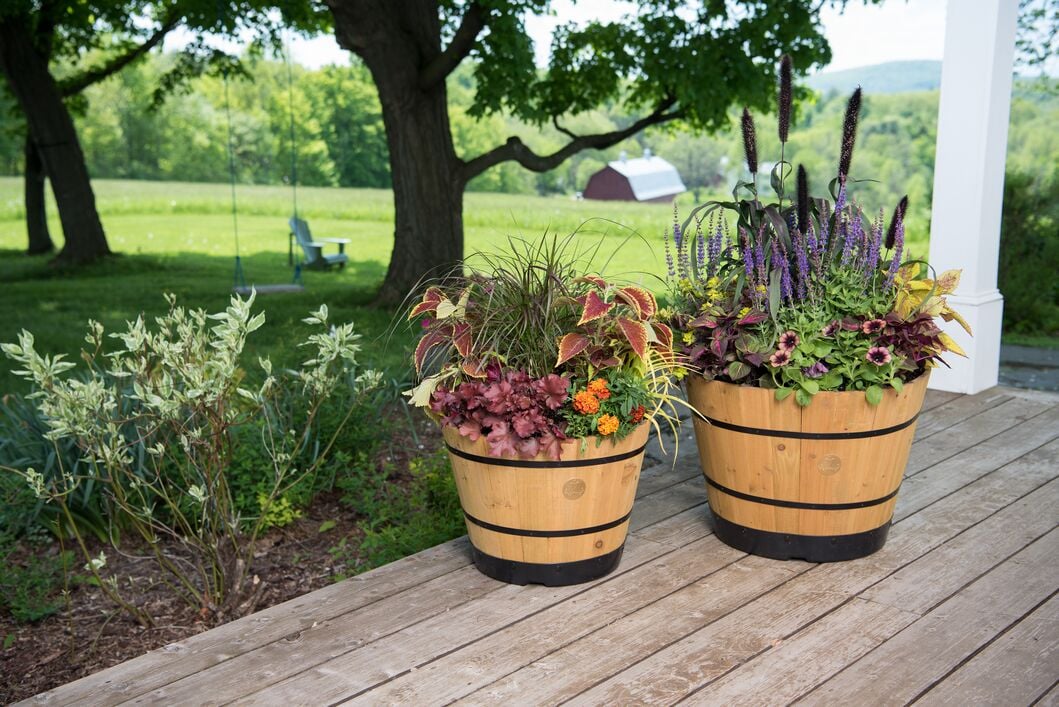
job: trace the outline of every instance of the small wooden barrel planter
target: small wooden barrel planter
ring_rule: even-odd
[[[813,562],[841,561],[869,555],[884,546],[927,385],[927,374],[906,385],[901,393],[887,389],[879,406],[868,405],[862,392],[820,392],[806,409],[798,406],[792,396],[778,403],[771,390],[692,378],[688,384],[689,403],[703,416],[694,422],[701,463],[706,479],[709,504],[715,519],[717,536],[726,543],[745,552],[778,559],[801,559]]]
[[[595,438],[589,438],[582,453],[581,439],[564,442],[559,462],[542,455],[532,459],[490,457],[485,438],[473,442],[449,427],[443,429],[472,546],[473,559],[478,569],[488,576],[509,583],[560,586],[590,581],[609,573],[620,563],[648,435],[648,424],[644,424],[618,443],[608,440],[597,447]]]

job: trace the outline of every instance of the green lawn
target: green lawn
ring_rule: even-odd
[[[11,341],[23,327],[35,333],[42,353],[78,352],[87,318],[95,318],[112,329],[142,312],[154,316],[165,308],[162,292],[174,292],[185,305],[216,310],[225,306],[232,282],[235,251],[229,185],[105,180],[94,181],[98,205],[111,246],[121,256],[75,272],[57,273],[47,266],[47,257],[26,258],[21,179],[0,177],[0,279],[4,284],[0,314],[0,341]],[[308,330],[300,321],[307,311],[327,302],[336,320],[353,320],[365,335],[365,360],[399,377],[405,376],[409,332],[388,333],[394,313],[367,306],[385,273],[392,244],[393,211],[390,191],[369,189],[299,188],[298,210],[319,237],[350,237],[351,264],[342,271],[305,273],[305,292],[269,296],[260,300],[269,323],[251,339],[251,353],[269,353],[277,363],[296,363],[299,353],[290,343],[304,338]],[[533,239],[547,231],[565,234],[578,230],[586,248],[601,243],[600,254],[612,258],[606,273],[656,287],[665,269],[661,232],[672,219],[671,206],[614,202],[576,201],[570,198],[476,193],[466,195],[464,213],[467,253],[504,248],[509,235]],[[289,187],[238,186],[240,250],[248,283],[283,283],[292,279],[287,263],[287,223],[292,207]],[[0,360],[0,393],[25,388]],[[61,243],[61,229],[52,203],[52,235]],[[678,202],[684,212],[693,207],[689,194]],[[913,252],[925,253],[925,242],[912,243]]]
[[[94,183],[99,208],[111,247],[121,256],[76,272],[54,273],[44,257],[26,258],[21,179],[0,177],[0,279],[4,284],[0,312],[0,341],[11,341],[22,327],[35,333],[41,352],[78,352],[87,318],[96,318],[112,329],[141,312],[154,316],[164,310],[163,292],[176,292],[183,304],[215,310],[225,305],[232,282],[235,251],[228,185],[99,180]],[[299,354],[289,343],[303,338],[309,329],[299,319],[325,301],[336,320],[353,320],[365,336],[365,361],[386,367],[395,377],[405,376],[408,334],[388,335],[393,313],[366,306],[383,277],[392,244],[392,203],[386,190],[299,188],[299,210],[318,236],[350,237],[351,264],[342,271],[306,273],[304,293],[273,295],[259,299],[269,323],[251,338],[251,354],[269,353],[279,363],[296,363]],[[633,280],[664,272],[660,233],[672,216],[667,206],[575,201],[571,199],[470,193],[464,205],[468,252],[502,248],[508,235],[533,238],[547,230],[567,233],[580,227],[587,245],[603,240],[603,252],[617,250],[609,272],[628,272]],[[241,185],[238,189],[240,250],[248,283],[288,282],[293,274],[287,265],[287,219],[292,211],[289,188]],[[0,362],[0,392],[25,389],[5,360]],[[61,243],[61,229],[52,207],[52,235]],[[636,237],[634,229],[650,236]]]

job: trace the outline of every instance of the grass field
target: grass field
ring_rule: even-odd
[[[99,180],[94,183],[98,206],[111,247],[121,256],[75,272],[53,272],[45,257],[25,257],[25,234],[21,179],[0,177],[0,341],[11,341],[22,327],[35,333],[42,353],[78,352],[87,318],[95,318],[112,329],[142,312],[152,316],[164,310],[163,292],[174,292],[185,305],[216,311],[226,304],[232,282],[235,250],[229,185]],[[393,209],[389,190],[304,188],[298,190],[298,210],[319,237],[350,237],[351,264],[341,271],[305,273],[303,293],[273,295],[259,299],[269,323],[253,337],[249,348],[253,354],[269,353],[278,364],[296,363],[299,353],[288,342],[301,340],[308,330],[299,320],[322,302],[328,304],[336,321],[353,320],[365,336],[365,360],[399,377],[405,376],[409,333],[387,334],[394,313],[367,306],[384,275],[392,245]],[[474,193],[466,195],[464,213],[467,253],[503,249],[509,236],[533,239],[547,231],[565,234],[578,230],[586,248],[599,244],[601,254],[612,258],[605,271],[655,288],[665,269],[661,233],[673,217],[670,206],[612,202],[576,201],[570,198]],[[291,190],[285,187],[243,186],[237,187],[239,246],[248,283],[283,283],[292,279],[287,260],[287,222],[292,210]],[[0,393],[25,389],[6,361],[0,361]],[[61,230],[53,204],[50,208],[52,236],[61,243]],[[692,208],[690,195],[677,203],[685,210]],[[913,249],[925,253],[925,241],[914,242]]]

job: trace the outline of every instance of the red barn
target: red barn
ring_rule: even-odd
[[[652,155],[650,149],[645,149],[643,158],[628,159],[624,152],[618,161],[611,162],[605,167],[591,176],[583,192],[584,198],[599,200],[617,200],[662,203],[670,203],[676,195],[685,192],[686,188],[679,174],[674,166],[662,158]]]

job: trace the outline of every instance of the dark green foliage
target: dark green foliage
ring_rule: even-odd
[[[446,452],[442,449],[413,459],[409,463],[409,480],[394,479],[392,467],[373,468],[362,464],[354,465],[349,474],[339,477],[335,484],[344,492],[343,501],[363,519],[358,525],[364,534],[359,546],[352,546],[344,540],[331,550],[338,570],[336,579],[361,572],[444,542],[464,534],[465,528],[457,491]]]
[[[16,546],[11,535],[4,531],[0,536],[0,609],[6,609],[17,622],[36,622],[54,613],[63,607],[64,600],[60,594],[64,583],[64,576],[70,572],[74,554],[70,550],[50,553],[39,537],[32,540],[31,552],[22,552],[24,559],[15,560]]]
[[[1059,337],[1059,259],[1059,171],[1054,171],[1050,179],[1040,180],[1024,173],[1010,172],[1006,175],[999,266],[999,288],[1004,297],[1004,334]]]

